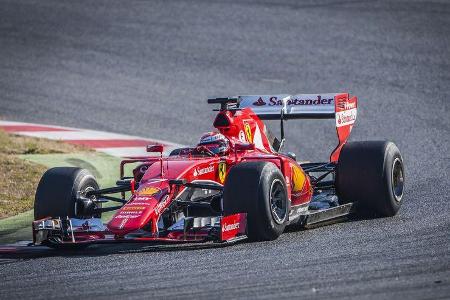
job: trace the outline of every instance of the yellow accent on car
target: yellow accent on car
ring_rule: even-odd
[[[306,177],[302,170],[297,166],[293,165],[292,168],[292,187],[293,187],[292,191],[295,192],[300,192],[303,188],[305,183]]]
[[[224,183],[226,175],[226,163],[224,162],[220,162],[218,166],[218,175],[220,183]]]
[[[244,127],[246,135],[247,140],[249,143],[253,143],[253,138],[250,125],[249,123],[244,123]]]
[[[146,187],[138,191],[138,195],[145,196],[152,196],[156,194],[160,191],[160,189],[155,187]]]

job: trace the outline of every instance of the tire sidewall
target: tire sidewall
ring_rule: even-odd
[[[77,199],[80,193],[84,193],[88,190],[98,190],[99,186],[93,175],[92,175],[86,170],[82,170],[78,174],[73,185],[72,190],[71,197],[69,201],[73,210],[73,217],[83,218],[76,215],[75,212],[75,207]],[[94,217],[101,218],[101,213],[94,215]],[[102,204],[96,204],[99,209]]]
[[[287,220],[290,209],[290,202],[287,196],[286,184],[283,175],[280,170],[273,162],[263,161],[244,161],[232,167],[229,172],[224,186],[223,201],[224,216],[240,213],[247,213],[247,235],[250,241],[275,240],[284,230],[286,222],[279,224],[273,219],[270,203],[270,188],[274,180],[280,180],[284,189],[286,205],[286,217],[283,219]]]
[[[288,201],[286,184],[283,176],[278,168],[273,163],[269,163],[263,168],[258,187],[258,195],[259,201],[257,201],[258,205],[257,217],[259,217],[261,229],[260,233],[265,233],[265,238],[271,240],[277,238],[284,231],[289,212],[289,201]],[[271,209],[270,196],[271,198],[271,188],[275,180],[278,180],[282,183],[283,187],[285,206],[285,216],[281,224],[275,221]]]
[[[401,155],[397,147],[392,143],[388,143],[386,148],[384,164],[383,173],[383,180],[385,184],[385,189],[386,199],[390,199],[384,203],[380,203],[379,209],[385,211],[389,215],[395,215],[398,211],[402,203],[403,198],[404,190],[402,196],[398,201],[396,198],[393,191],[393,166],[396,159],[399,159],[402,165],[403,177],[404,179],[404,173],[403,160]]]
[[[89,186],[93,189],[98,189],[99,187],[93,175],[88,170],[72,167],[56,167],[46,171],[42,177],[37,188],[34,206],[34,213],[35,219],[40,219],[46,217],[51,217],[56,218],[60,217],[64,218],[68,217],[70,218],[77,217],[75,214],[75,206],[79,192],[86,190]]]
[[[341,152],[337,168],[336,179],[336,190],[341,204],[352,202],[355,206],[357,214],[364,217],[380,216],[383,217],[394,216],[398,211],[402,203],[402,196],[398,202],[393,194],[393,180],[392,176],[393,164],[396,159],[400,161],[404,177],[404,169],[403,160],[399,150],[393,142],[381,141],[364,141],[362,142],[350,142],[345,145]]]

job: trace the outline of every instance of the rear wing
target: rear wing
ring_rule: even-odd
[[[323,94],[305,94],[291,95],[287,94],[271,95],[255,95],[239,96],[238,98],[239,108],[251,108],[253,111],[260,119],[267,120],[280,119],[283,115],[283,119],[330,119],[335,118],[335,97],[343,94],[328,93]]]
[[[222,105],[221,109],[226,109],[227,105],[236,109],[250,108],[260,119],[265,120],[310,119],[335,119],[337,134],[339,143],[330,156],[330,161],[335,162],[338,160],[341,149],[347,140],[351,131],[357,115],[357,97],[352,97],[347,93],[324,93],[320,94],[301,94],[291,95],[287,94],[269,95],[247,95],[230,98],[223,98],[209,99],[207,103],[219,103]]]

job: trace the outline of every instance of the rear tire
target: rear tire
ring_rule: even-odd
[[[40,181],[36,191],[34,207],[34,216],[35,220],[41,219],[46,217],[59,218],[57,217],[65,218],[67,217],[72,218],[76,218],[75,205],[78,193],[84,193],[89,190],[97,190],[99,187],[93,175],[88,170],[72,167],[56,167],[46,171]],[[102,217],[99,214],[92,217]]]
[[[381,141],[364,141],[362,142],[349,142],[344,145],[339,158],[336,175],[336,187],[339,200],[341,204],[352,202],[356,204],[357,211],[360,215],[393,216],[398,212],[402,202],[404,186],[404,170],[402,157],[398,148],[393,142]]]
[[[223,202],[224,214],[229,215],[237,213],[247,213],[247,234],[250,240],[254,241],[273,240],[279,237],[284,230],[288,219],[289,209],[289,202],[286,190],[286,185],[283,175],[276,165],[270,162],[243,162],[231,168],[224,185]]]

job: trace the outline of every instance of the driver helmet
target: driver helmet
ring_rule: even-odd
[[[229,151],[230,148],[228,139],[223,135],[217,132],[210,132],[203,134],[197,146],[203,146],[205,147],[213,153],[220,156],[222,155],[226,155]]]

